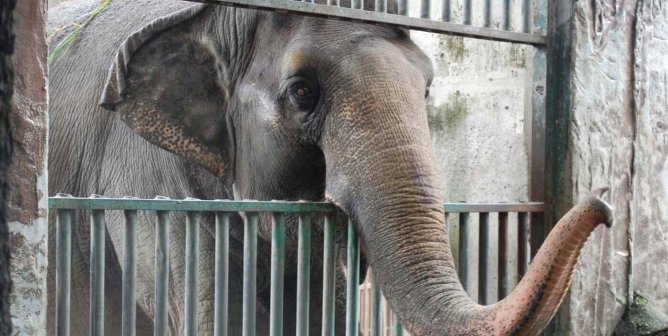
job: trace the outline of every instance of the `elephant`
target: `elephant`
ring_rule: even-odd
[[[547,325],[565,294],[581,250],[591,232],[601,223],[610,225],[613,213],[597,192],[580,202],[556,224],[516,289],[505,299],[491,306],[480,306],[468,297],[458,279],[445,228],[441,180],[427,122],[425,102],[433,75],[431,60],[411,41],[409,32],[401,28],[303,16],[286,13],[168,0],[113,0],[97,11],[98,0],[78,0],[64,3],[50,11],[51,43],[50,83],[49,194],[65,193],[81,197],[89,195],[215,199],[302,200],[331,202],[354,222],[360,236],[363,255],[391,307],[411,335],[535,335]],[[110,211],[106,218],[105,331],[116,334],[121,324],[120,299],[123,250],[123,213]],[[76,213],[72,250],[72,335],[88,333],[88,275],[90,234],[85,213]],[[137,335],[152,334],[153,304],[154,216],[143,212],[138,219]],[[198,327],[201,334],[213,333],[214,220],[205,213],[202,220]],[[170,226],[169,334],[183,331],[183,291],[185,260],[184,225]],[[262,216],[258,225],[257,334],[268,334],[271,216]],[[241,334],[241,293],[243,225],[240,216],[233,216],[230,235],[230,335]],[[297,216],[286,216],[285,333],[294,333]],[[309,335],[321,332],[322,247],[317,238],[323,235],[316,224],[312,249],[311,294]],[[343,335],[345,264],[337,272],[336,335]],[[55,330],[54,253],[50,252],[48,332]],[[337,218],[338,246],[344,249],[345,215]],[[172,223],[183,223],[184,214],[171,212]],[[50,220],[50,248],[54,245],[54,220]],[[80,25],[71,23],[81,18],[91,18]],[[389,12],[396,12],[396,5],[390,0]]]

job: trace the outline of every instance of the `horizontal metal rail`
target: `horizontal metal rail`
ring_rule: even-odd
[[[57,211],[57,319],[58,335],[68,335],[70,322],[71,266],[71,234],[74,221],[73,210],[90,210],[90,224],[92,229],[90,282],[91,290],[91,334],[102,335],[104,323],[104,240],[106,210],[124,212],[126,223],[122,297],[123,335],[134,335],[136,327],[136,277],[138,211],[155,211],[155,285],[153,302],[155,312],[154,331],[156,335],[164,335],[170,323],[168,311],[170,276],[170,225],[185,225],[186,231],[185,239],[184,302],[184,334],[198,335],[198,303],[199,233],[201,212],[215,212],[216,221],[215,264],[215,300],[214,315],[215,335],[228,335],[229,240],[230,213],[242,212],[244,234],[243,257],[243,298],[242,335],[255,336],[257,322],[255,317],[258,244],[257,235],[260,218],[259,213],[272,213],[270,323],[270,335],[277,336],[283,335],[283,319],[285,268],[285,213],[299,213],[297,295],[297,335],[308,335],[309,320],[311,227],[312,213],[325,213],[324,240],[322,335],[334,335],[336,266],[335,256],[336,208],[332,203],[323,202],[200,200],[194,199],[174,200],[160,197],[156,199],[106,198],[94,195],[90,198],[78,198],[60,194],[49,199],[49,207]],[[543,203],[483,203],[477,204],[445,203],[444,212],[459,213],[460,230],[460,272],[464,286],[468,291],[470,283],[467,278],[470,247],[465,239],[469,233],[469,213],[480,213],[480,256],[487,252],[490,232],[489,213],[499,213],[502,239],[499,266],[505,257],[508,212],[518,212],[520,276],[526,269],[528,229],[527,214],[543,212]],[[363,306],[371,311],[363,316],[374,319],[369,328],[360,329],[360,268],[360,243],[354,222],[348,221],[347,283],[346,336],[370,333],[381,335],[381,307],[380,290],[370,285],[373,291],[373,300]],[[487,258],[480,259],[479,295],[483,302],[489,301],[485,296]],[[500,266],[499,292],[502,296],[509,291],[508,277],[513,275]],[[184,223],[172,223],[171,212],[186,212]],[[397,318],[393,318],[393,335],[401,335],[403,330]]]
[[[263,201],[245,200],[241,201],[231,200],[202,200],[186,199],[182,200],[164,199],[92,198],[62,197],[50,197],[48,201],[50,209],[76,209],[99,210],[146,210],[169,211],[205,211],[228,212],[289,212],[293,213],[304,212],[335,212],[336,208],[333,204],[326,202],[280,201]],[[544,203],[536,202],[528,202],[526,203],[444,203],[444,211],[448,213],[495,212],[542,212],[546,209]]]
[[[191,0],[191,1],[255,9],[287,11],[309,16],[333,18],[339,18],[358,22],[387,24],[417,30],[438,33],[452,34],[452,35],[498,41],[526,44],[540,46],[547,45],[547,37],[543,35],[517,32],[473,26],[466,24],[458,24],[450,22],[411,17],[403,15],[349,8],[306,2],[287,0]]]

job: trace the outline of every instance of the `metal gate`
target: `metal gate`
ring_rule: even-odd
[[[336,208],[330,203],[314,202],[204,200],[138,199],[127,198],[119,199],[94,197],[88,198],[76,198],[66,195],[49,198],[49,208],[57,211],[56,236],[57,335],[69,335],[70,315],[72,229],[74,210],[90,212],[91,243],[90,248],[90,321],[91,335],[102,335],[104,330],[105,242],[105,215],[107,211],[124,211],[125,227],[122,298],[122,335],[133,335],[136,327],[136,300],[135,296],[137,245],[136,236],[138,211],[155,211],[155,252],[154,329],[156,335],[167,335],[167,295],[169,286],[168,269],[170,243],[168,235],[170,225],[186,225],[185,251],[185,335],[197,335],[197,319],[199,251],[199,227],[202,212],[213,212],[215,216],[215,286],[214,315],[215,335],[227,335],[227,320],[230,213],[244,212],[243,283],[243,335],[255,335],[257,243],[259,213],[270,213],[272,218],[270,309],[270,335],[282,335],[285,252],[285,213],[299,214],[298,243],[297,307],[297,335],[309,336],[308,325],[309,280],[312,215],[318,213],[324,214],[323,317],[322,325],[323,335],[334,335],[335,261],[335,220]],[[500,238],[503,245],[499,250],[499,260],[516,257],[520,261],[516,272],[500,265],[499,281],[507,284],[509,279],[524,274],[528,260],[528,218],[530,214],[544,212],[543,203],[497,204],[475,204],[449,203],[444,205],[445,213],[458,213],[460,237],[468,237],[470,213],[477,213],[481,230],[479,249],[486,251],[490,232],[489,213],[498,213]],[[359,286],[360,272],[359,262],[360,248],[358,237],[353,224],[348,221],[346,335],[358,335],[360,331],[367,335],[383,335],[389,332],[382,322],[381,309],[381,295],[377,286]],[[517,213],[520,236],[518,240],[518,256],[507,256],[508,213]],[[460,238],[458,255],[459,273],[465,275],[471,248],[465,239]],[[169,211],[186,211],[186,223],[169,223]],[[360,289],[366,299],[364,303],[369,317],[360,330]],[[397,319],[393,318],[392,335],[402,335],[402,329]],[[500,285],[499,297],[504,297],[510,288]],[[480,270],[483,274],[488,267],[486,259],[480,261]],[[483,287],[488,282],[485,274],[479,277]],[[468,288],[469,280],[462,276],[463,287]]]

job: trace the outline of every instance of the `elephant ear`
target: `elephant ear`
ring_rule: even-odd
[[[220,75],[223,71],[218,59],[214,53],[216,43],[206,40],[202,31],[205,5],[197,5],[155,20],[131,35],[122,43],[110,68],[100,101],[102,107],[115,111],[124,122],[138,134],[151,143],[201,165],[219,177],[231,177],[226,167],[232,166],[230,161],[233,144],[230,140],[232,133],[227,126],[226,100],[229,90],[228,84]]]

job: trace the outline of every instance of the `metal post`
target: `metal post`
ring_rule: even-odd
[[[348,235],[347,258],[347,267],[348,269],[347,284],[346,317],[346,336],[358,336],[359,330],[358,322],[359,306],[359,279],[360,275],[359,262],[359,253],[360,249],[358,236],[353,222],[349,219],[348,224]]]
[[[468,243],[469,231],[469,213],[463,212],[459,214],[459,245],[460,249],[459,254],[459,273],[460,281],[464,289],[471,295],[471,291],[469,279],[468,275],[469,271],[470,255],[470,248]]]
[[[498,229],[498,243],[499,241],[498,250],[498,300],[505,298],[509,291],[509,273],[507,269],[508,255],[507,251],[508,245],[508,212],[500,212],[498,215],[499,228]]]
[[[529,262],[528,243],[529,230],[528,215],[526,212],[519,212],[518,215],[518,278],[520,279],[523,277],[527,270]]]
[[[122,336],[134,336],[136,332],[136,240],[137,210],[124,210],[125,219],[124,252],[123,282],[122,295]]]
[[[272,213],[272,230],[271,253],[271,272],[270,295],[270,336],[283,336],[283,308],[284,286],[285,249],[285,215],[282,213]]]
[[[214,333],[215,336],[228,336],[228,304],[229,282],[229,213],[216,212],[215,251],[215,272]]]
[[[299,221],[298,254],[298,272],[297,295],[297,336],[309,336],[309,311],[310,295],[309,291],[310,283],[310,261],[311,239],[311,217],[310,213],[300,214]]]
[[[400,321],[395,313],[394,316],[392,330],[392,335],[395,336],[403,336],[403,328]]]
[[[377,277],[371,271],[370,274],[372,278],[371,284],[372,283],[372,305],[371,313],[372,311],[371,322],[371,336],[383,336],[382,327],[382,300],[381,302],[382,295],[380,285],[377,281]]]
[[[255,336],[256,330],[256,295],[257,251],[257,239],[258,217],[257,213],[246,213],[244,229],[243,268],[243,303],[242,336]]]
[[[186,263],[185,270],[185,323],[184,334],[188,336],[194,336],[198,335],[198,279],[197,279],[199,267],[199,227],[201,215],[199,212],[188,211],[186,221],[186,244],[185,259]]]
[[[487,28],[491,28],[491,0],[484,0],[484,7],[483,11],[484,17],[484,22],[483,26]]]
[[[156,233],[155,252],[155,286],[154,295],[155,305],[154,336],[162,336],[167,334],[168,316],[168,302],[169,270],[169,228],[170,224],[168,211],[157,211]]]
[[[56,312],[57,328],[57,336],[66,336],[70,335],[70,303],[71,297],[70,293],[71,287],[71,243],[72,211],[68,209],[58,210],[56,228],[57,232],[56,251],[56,288],[57,308]],[[67,197],[70,195],[63,195],[59,194],[58,197]]]
[[[430,7],[431,1],[429,0],[421,0],[421,18],[428,19],[430,18]]]
[[[105,223],[105,214],[104,210],[92,210],[90,218],[90,230],[91,234],[90,245],[90,317],[90,335],[95,336],[100,336],[104,335],[104,294],[105,262],[105,233],[106,228]],[[91,195],[91,198],[99,198],[102,196],[96,195]]]
[[[489,304],[489,299],[487,293],[488,269],[489,236],[489,213],[481,212],[479,215],[480,232],[479,230],[479,262],[478,293],[478,303],[485,305]]]
[[[472,0],[464,0],[463,11],[463,24],[466,25],[471,25],[472,7]]]
[[[401,15],[407,15],[408,13],[408,0],[398,0],[398,14]]]
[[[504,0],[503,5],[503,29],[506,30],[510,30],[511,16],[511,10],[510,5],[511,7],[511,1],[509,0]]]
[[[451,0],[443,0],[442,9],[442,21],[449,22],[451,21]]]
[[[323,291],[322,328],[322,336],[335,336],[335,299],[336,267],[335,248],[336,226],[336,214],[331,213],[327,213],[325,217],[324,228],[324,244],[323,267]]]

